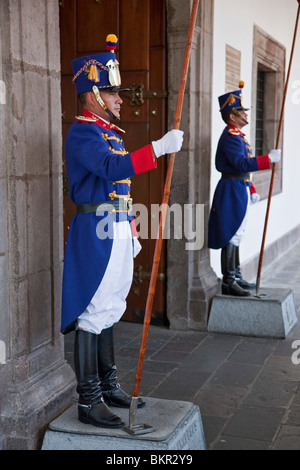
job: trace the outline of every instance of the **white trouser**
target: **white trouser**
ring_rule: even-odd
[[[236,233],[229,242],[235,246],[240,246],[241,243],[245,235],[247,225],[248,217],[248,210],[250,198],[250,193],[249,188],[247,188],[248,196],[248,203],[245,216],[239,228]]]
[[[108,328],[120,320],[126,309],[126,299],[132,283],[133,273],[133,255],[132,234],[129,222],[123,221],[121,222],[114,222],[114,237],[111,254],[104,276],[90,303],[84,312],[78,317],[78,328],[96,334],[100,334],[102,330]]]

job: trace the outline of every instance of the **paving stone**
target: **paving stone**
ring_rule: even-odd
[[[193,374],[191,374],[191,371],[187,369],[181,367],[180,369],[176,369],[167,376],[164,379],[155,389],[155,396],[159,397],[159,394],[165,398],[169,397],[170,398],[175,399],[175,397],[181,396],[185,400],[192,400],[195,395],[198,391],[201,386],[207,381],[210,375],[202,372],[201,369],[195,370]]]
[[[259,377],[251,389],[251,392],[248,394],[243,403],[246,405],[275,406],[288,406],[297,389],[297,382],[282,381],[274,380],[270,378],[265,378]]]
[[[294,399],[292,403],[292,405],[300,405],[300,385],[299,383],[297,391],[294,397]]]
[[[230,436],[235,436],[241,438],[262,440],[271,442],[275,436],[282,419],[286,411],[284,408],[273,407],[247,406],[242,405],[236,412],[225,427],[222,434]]]
[[[251,384],[255,379],[257,375],[261,369],[261,367],[257,365],[247,364],[243,364],[226,362],[217,370],[212,380],[214,384],[221,384],[244,388]]]
[[[267,340],[260,338],[245,338],[243,342],[237,346],[233,353],[229,356],[228,361],[232,362],[250,364],[263,365],[265,361],[268,357],[274,350],[277,344],[278,344],[278,340]]]
[[[213,444],[217,439],[221,432],[227,420],[226,418],[222,418],[217,416],[206,416],[202,415],[203,428],[205,429],[205,437],[206,441],[207,449],[211,449]]]
[[[143,370],[147,372],[168,373],[170,373],[174,368],[178,367],[178,364],[174,362],[165,362],[153,360],[151,359],[152,360],[145,361]]]
[[[230,418],[235,413],[247,391],[248,390],[236,387],[217,384],[209,382],[205,384],[194,398],[194,403],[198,405],[203,410],[202,415],[205,416],[213,416],[221,418]]]
[[[223,435],[220,439],[215,442],[211,448],[213,450],[269,450],[270,446],[270,442],[260,440],[250,439],[246,439],[230,436]]]
[[[171,350],[167,350],[163,347],[161,350],[151,356],[151,359],[158,361],[173,362],[180,363],[188,354],[188,352],[177,351]]]
[[[283,425],[272,447],[272,450],[300,450],[300,427],[287,426]]]
[[[278,380],[286,380],[288,376],[288,380],[298,382],[299,384],[300,374],[300,370],[299,365],[294,365],[292,362],[291,357],[270,356],[266,362],[262,372],[262,377],[267,377],[272,378]]]
[[[288,411],[283,421],[284,425],[291,426],[299,427],[300,429],[300,405],[292,405]],[[300,449],[300,441],[299,443],[299,451]]]

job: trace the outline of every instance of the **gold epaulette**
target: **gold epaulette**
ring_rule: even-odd
[[[99,120],[95,117],[76,116],[75,115],[75,119],[80,122],[85,122],[94,123],[98,121]]]
[[[236,130],[232,129],[229,129],[228,132],[230,135],[237,136],[241,134]]]
[[[126,133],[125,130],[122,129],[114,124],[111,124],[111,129],[115,130],[117,133],[124,134]]]

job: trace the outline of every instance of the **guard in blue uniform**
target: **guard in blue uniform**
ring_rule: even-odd
[[[242,103],[242,88],[244,83],[240,81],[240,89],[223,95],[219,97],[220,111],[226,126],[219,140],[215,161],[216,169],[222,174],[215,191],[210,214],[208,230],[208,247],[214,249],[221,249],[221,266],[223,278],[222,287],[222,293],[227,295],[244,296],[250,296],[249,288],[256,287],[243,279],[240,268],[239,253],[239,247],[245,231],[247,218],[247,209],[250,199],[254,202],[258,201],[259,197],[251,181],[252,172],[270,169],[272,162],[278,162],[281,157],[281,150],[272,150],[270,154],[256,157],[252,156],[252,150],[241,129],[248,124],[246,109]]]
[[[124,132],[112,122],[120,117],[122,100],[119,94],[121,82],[118,62],[115,53],[118,38],[110,34],[107,38],[107,52],[75,59],[72,63],[77,94],[84,108],[82,116],[77,116],[68,133],[65,148],[70,197],[78,209],[71,223],[66,247],[63,278],[61,332],[65,334],[75,329],[74,362],[77,383],[79,421],[101,427],[123,427],[123,421],[109,409],[109,405],[120,407],[130,407],[131,397],[122,390],[118,382],[114,359],[113,326],[122,316],[126,308],[126,300],[132,281],[134,252],[139,248],[131,210],[132,202],[130,195],[131,182],[130,177],[156,168],[158,159],[161,155],[180,151],[183,139],[183,131],[172,130],[159,140],[131,153],[126,151],[123,139]],[[140,398],[138,406],[142,406],[146,403]]]

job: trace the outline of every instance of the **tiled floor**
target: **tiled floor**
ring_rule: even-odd
[[[202,418],[207,450],[246,450],[265,449],[300,450],[300,321],[285,339],[260,338],[191,331],[173,331],[162,327],[150,326],[140,391],[140,395],[173,400],[188,400],[199,406]],[[134,381],[143,325],[121,322],[115,326],[115,349],[119,380],[126,391],[131,394]],[[268,286],[293,290],[299,315],[300,299],[300,244],[263,273],[261,287]],[[65,336],[66,359],[72,364],[72,334]],[[297,363],[292,362],[293,352]]]

